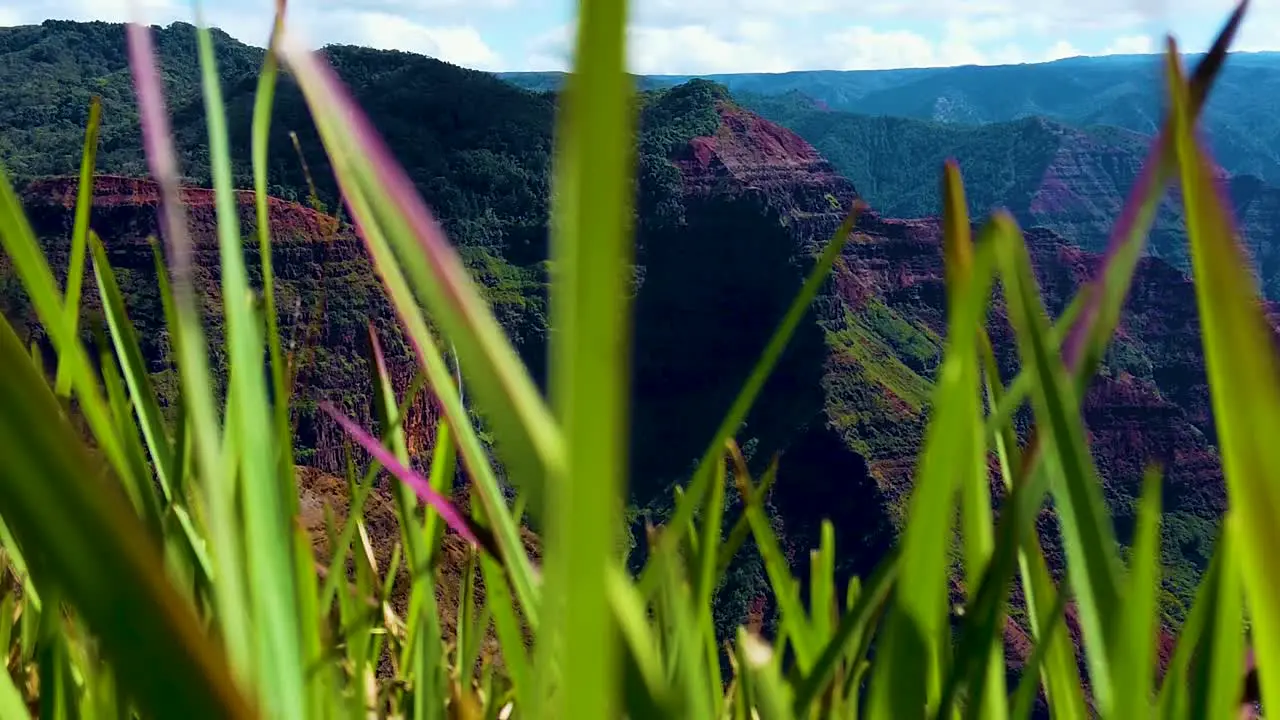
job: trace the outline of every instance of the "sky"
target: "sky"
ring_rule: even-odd
[[[629,30],[629,67],[641,74],[699,74],[827,69],[838,70],[1038,62],[1073,56],[1158,51],[1165,33],[1172,31],[1186,51],[1203,50],[1230,11],[1230,0],[757,0],[632,0]],[[481,70],[563,70],[569,65],[575,4],[572,0],[289,0],[289,22],[312,46],[340,43],[416,52]],[[52,5],[45,0],[0,0],[0,26],[38,23],[50,17],[121,22],[137,17],[154,24],[194,20],[191,0],[66,0]],[[205,20],[248,44],[265,45],[275,0],[204,0]],[[1235,47],[1241,50],[1280,50],[1280,0],[1256,0]]]

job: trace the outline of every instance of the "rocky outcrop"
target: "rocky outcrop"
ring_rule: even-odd
[[[871,486],[857,502],[877,502],[894,522],[901,520],[928,411],[932,379],[945,343],[945,297],[939,223],[934,219],[896,220],[865,212],[808,321],[824,337],[821,348],[810,344],[796,370],[820,375],[823,425],[864,461]],[[1171,621],[1182,616],[1199,572],[1206,566],[1225,497],[1207,393],[1194,289],[1185,274],[1156,256],[1141,261],[1123,319],[1100,372],[1084,399],[1083,413],[1095,462],[1122,541],[1128,542],[1135,520],[1133,507],[1148,463],[1164,467],[1165,555],[1172,568],[1164,580],[1164,606]],[[714,134],[693,140],[673,157],[689,197],[750,198],[737,208],[762,226],[774,217],[787,236],[770,236],[769,245],[789,244],[767,257],[782,257],[773,274],[797,275],[838,225],[857,193],[813,148],[788,131],[722,101],[716,106],[722,122]],[[1119,206],[1110,199],[1126,190],[1137,172],[1124,153],[1091,152],[1064,142],[1039,191],[1028,196],[1025,207],[1048,213],[1114,216]],[[1055,317],[1100,267],[1101,255],[1079,248],[1049,229],[1032,227],[1024,232],[1048,309]],[[1016,344],[997,296],[989,329],[1007,382],[1018,367]],[[785,527],[797,527],[834,512],[831,500],[807,503],[777,499]],[[764,257],[743,228],[726,239],[720,257],[730,264],[738,252]],[[1054,518],[1047,509],[1040,521],[1052,565],[1063,568]],[[774,324],[779,316],[744,311],[731,314],[735,328]],[[1109,178],[1094,197],[1080,194],[1084,177]],[[833,482],[819,475],[799,482],[811,485]],[[803,493],[810,498],[826,497],[812,486]],[[1029,414],[1023,413],[1019,426],[1029,428]],[[781,473],[786,473],[788,457],[784,448]],[[796,438],[775,440],[782,449]],[[808,538],[793,539],[802,549]]]
[[[377,329],[397,392],[404,393],[416,371],[415,363],[361,241],[334,218],[293,203],[272,199],[269,205],[281,340],[294,374],[292,402],[298,461],[332,472],[342,472],[346,465],[346,435],[315,407],[322,399],[336,404],[364,424],[371,425],[369,326]],[[101,237],[162,402],[167,407],[177,401],[178,390],[153,260],[152,239],[159,235],[159,188],[150,180],[99,175],[95,182],[91,228]],[[196,288],[203,305],[213,373],[220,390],[226,378],[215,211],[211,189],[188,188],[181,191],[194,250]],[[55,178],[33,182],[21,195],[27,214],[59,280],[66,277],[77,179]],[[429,393],[422,392],[409,407],[405,425],[412,452],[428,450],[438,413]],[[240,227],[251,284],[260,288],[261,277],[252,192],[237,193]],[[101,307],[91,269],[85,279],[85,341],[93,342],[93,326],[101,321]],[[44,332],[33,322],[26,331],[39,342]]]

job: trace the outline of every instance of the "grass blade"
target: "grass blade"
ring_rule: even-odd
[[[730,439],[729,447],[734,463],[734,475],[744,502],[743,512],[750,526],[781,614],[781,630],[786,634],[795,653],[796,666],[801,673],[809,673],[817,653],[813,630],[800,598],[800,584],[793,575],[763,507],[764,496],[755,489],[743,456],[736,443]]]
[[[1240,517],[1230,514],[1224,520],[1224,530],[1220,538],[1223,560],[1211,592],[1206,618],[1208,623],[1200,637],[1191,660],[1190,675],[1187,679],[1188,695],[1188,717],[1203,718],[1231,716],[1240,712],[1244,653],[1242,592],[1239,560],[1236,556],[1240,526],[1232,522]]]
[[[130,22],[126,27],[130,66],[139,106],[139,116],[148,166],[161,191],[161,222],[172,272],[172,318],[170,332],[177,355],[185,420],[189,427],[186,436],[192,448],[208,511],[215,578],[214,589],[221,632],[239,679],[252,678],[247,590],[245,584],[239,515],[235,507],[235,473],[224,474],[223,443],[213,396],[207,346],[193,286],[192,246],[180,197],[179,174],[149,27]],[[170,295],[163,291],[164,273],[160,273],[163,298]]]
[[[964,569],[970,603],[975,601],[995,548],[991,495],[986,460],[985,435],[980,424],[972,423],[963,429],[965,442],[955,447],[956,481],[960,489],[961,526],[964,543]],[[944,265],[949,304],[959,304],[970,290],[973,268],[973,250],[967,206],[959,168],[952,161],[943,167],[943,221]],[[1006,716],[1003,657],[998,646],[993,645],[987,650],[989,669],[984,676],[987,687],[970,689],[972,693],[981,693],[983,717],[997,720]],[[963,412],[970,417],[981,417],[981,375],[975,352],[962,367],[965,374],[963,392],[952,397],[953,402],[964,402]]]
[[[93,199],[94,178],[101,114],[101,98],[95,94],[91,100],[83,150],[71,244],[70,260],[66,288],[66,337],[77,338],[80,309],[81,293],[85,268],[87,235],[89,230],[89,220]],[[70,365],[60,357],[56,376],[55,393],[61,397],[68,397],[71,387]]]
[[[280,48],[303,89],[343,192],[369,253],[452,429],[457,432],[460,455],[472,476],[502,552],[502,561],[531,630],[538,629],[540,607],[538,578],[524,550],[486,449],[481,441],[406,278],[389,245],[369,196],[384,193],[375,186],[366,192],[362,173],[373,173],[364,163],[370,152],[383,160],[377,167],[401,187],[408,184],[330,70],[309,53],[283,41]],[[559,435],[536,391],[520,392],[514,402],[534,417],[535,434],[515,441],[517,465],[508,468],[520,484],[540,486],[547,467],[563,468]],[[433,252],[439,273],[450,275],[448,287],[462,294],[438,300],[448,306],[443,312],[470,313],[464,319],[486,325],[493,318],[471,303],[480,303],[479,296],[456,257],[430,222],[417,226]],[[513,351],[496,350],[490,341],[476,340],[481,346],[473,359],[495,373],[508,373],[505,380],[523,388],[527,380],[518,379],[525,368],[509,369],[503,362],[513,360]],[[417,219],[430,218],[407,190],[399,196]],[[418,285],[435,286],[430,269],[418,266]],[[344,113],[331,113],[330,99],[341,100]],[[538,457],[517,449],[532,445],[542,448]],[[409,237],[415,233],[401,225],[391,229]],[[511,399],[495,389],[497,405]],[[517,422],[506,430],[523,433],[525,426]],[[349,140],[355,134],[365,143],[358,147]],[[495,414],[511,419],[518,416],[504,411]],[[552,460],[550,467],[537,460]],[[482,354],[492,351],[496,360]]]
[[[209,641],[191,609],[165,579],[162,558],[122,494],[99,480],[100,466],[90,458],[47,385],[26,357],[26,349],[6,321],[0,321],[0,400],[0,500],[6,522],[40,584],[55,582],[101,640],[104,654],[113,660],[121,681],[148,716],[255,717],[255,712],[235,687],[220,651]]]
[[[20,279],[40,322],[47,331],[61,363],[70,375],[78,402],[78,408],[93,434],[95,441],[134,501],[140,503],[145,480],[137,477],[128,452],[118,433],[113,414],[91,365],[85,348],[78,338],[67,335],[66,309],[48,262],[22,209],[21,203],[4,172],[0,169],[0,245],[10,258],[13,270]],[[24,364],[35,366],[24,347]],[[139,504],[134,506],[138,513],[145,514],[145,508]]]
[[[1016,720],[1027,720],[1031,716],[1042,672],[1046,675],[1045,682],[1050,708],[1056,718],[1060,715],[1060,707],[1067,708],[1066,712],[1078,716],[1083,716],[1084,712],[1077,712],[1075,706],[1061,702],[1055,694],[1057,686],[1052,680],[1055,673],[1062,674],[1049,665],[1053,649],[1068,647],[1059,637],[1058,628],[1062,626],[1068,594],[1059,591],[1053,607],[1047,616],[1048,621],[1038,625],[1043,639],[1036,643],[1031,655],[1021,669],[1022,675],[1015,693],[1013,706],[1009,715]],[[1082,708],[1084,704],[1082,696],[1078,705]],[[1067,655],[1070,659],[1074,665],[1074,658]],[[1079,690],[1078,680],[1075,688]]]
[[[292,547],[291,514],[281,484],[288,481],[287,492],[295,494],[291,466],[286,476],[272,451],[273,423],[261,366],[263,342],[251,302],[239,225],[239,212],[231,176],[230,153],[220,83],[211,35],[202,22],[198,22],[197,36],[209,141],[210,165],[214,186],[222,288],[231,387],[237,401],[227,412],[236,411],[232,425],[239,435],[238,453],[243,492],[241,504],[244,517],[246,552],[259,687],[270,714],[284,720],[303,720],[306,714],[305,673],[298,613],[302,602],[298,597]]]
[[[139,422],[143,437],[146,442],[161,490],[167,503],[175,502],[174,488],[176,471],[172,464],[174,454],[165,430],[157,399],[139,346],[135,328],[128,318],[118,284],[101,242],[96,233],[90,232],[88,242],[93,258],[93,268],[105,315],[115,349]]]
[[[512,475],[529,492],[540,496],[543,479],[563,475],[565,462],[562,438],[549,410],[453,248],[447,242],[429,211],[417,196],[413,186],[330,67],[297,44],[286,31],[278,48],[302,89],[335,168],[341,190],[352,209],[353,218],[366,243],[384,242],[400,270],[413,281],[411,291],[418,296],[450,341],[456,345],[470,385],[495,432],[502,456]],[[370,248],[387,283],[388,257]],[[409,311],[389,287],[401,313]],[[455,429],[461,428],[461,418],[450,418]]]
[[[1117,717],[1150,717],[1152,713],[1152,693],[1155,665],[1154,653],[1157,639],[1159,614],[1157,591],[1159,587],[1160,552],[1161,472],[1152,467],[1146,474],[1140,507],[1122,621],[1119,651],[1115,665],[1116,672],[1115,687],[1125,689],[1118,696]]]
[[[1003,282],[1007,294],[1010,322],[1014,327],[1024,364],[1037,375],[1032,401],[1039,429],[1045,472],[1049,473],[1065,548],[1072,587],[1078,600],[1094,694],[1104,714],[1113,710],[1112,661],[1116,650],[1109,620],[1117,617],[1119,600],[1117,544],[1086,442],[1076,389],[1060,359],[1049,353],[1047,342],[1048,326],[1027,252],[1013,218],[1003,213],[996,215]]]
[[[1210,169],[1208,154],[1195,139],[1175,44],[1169,40],[1167,67],[1175,121],[1174,142],[1177,154],[1201,326],[1206,368],[1230,505],[1238,523],[1239,556],[1253,630],[1263,702],[1280,702],[1280,578],[1270,560],[1271,550],[1280,545],[1280,528],[1274,520],[1280,508],[1280,477],[1274,461],[1275,438],[1280,435],[1280,365],[1276,359],[1271,331],[1263,314],[1256,283]]]
[[[830,640],[814,664],[813,668],[797,686],[795,704],[796,715],[807,717],[812,704],[833,679],[838,664],[846,655],[851,647],[871,633],[870,623],[873,616],[885,603],[900,575],[900,551],[895,548],[880,564],[858,596],[856,602],[841,618]]]
[[[852,232],[858,213],[866,206],[856,200],[850,212],[827,244],[766,346],[702,456],[684,497],[676,505],[675,510],[658,539],[658,543],[640,577],[640,590],[646,597],[650,596],[656,587],[661,570],[658,566],[679,546],[688,525],[709,491],[716,459],[722,456],[725,444],[741,426],[788,343],[823,284]]]
[[[539,640],[539,653],[550,650],[539,669],[572,681],[574,688],[557,693],[553,704],[540,709],[554,717],[616,717],[620,706],[618,632],[609,607],[606,572],[617,560],[614,553],[625,490],[631,318],[628,296],[633,252],[632,228],[635,161],[633,83],[626,71],[628,0],[579,0],[572,72],[560,100],[556,128],[551,200],[551,323],[549,383],[553,409],[562,429],[568,472],[554,481],[546,495],[548,600],[549,625]],[[683,648],[692,651],[698,635],[688,626]],[[680,598],[671,598],[680,609],[686,609]],[[677,617],[691,624],[693,620],[682,612]]]
[[[1064,349],[1066,365],[1077,372],[1077,382],[1082,392],[1085,384],[1102,361],[1108,341],[1118,324],[1120,315],[1160,199],[1177,172],[1173,133],[1174,118],[1167,115],[1162,130],[1152,142],[1151,148],[1111,235],[1104,259],[1102,274],[1094,281],[1096,289],[1068,337]],[[1188,89],[1188,113],[1193,120],[1198,116],[1226,59],[1228,49],[1238,30],[1248,6],[1248,0],[1242,0],[1197,66]]]
[[[901,542],[903,567],[906,573],[897,587],[886,621],[885,633],[871,681],[869,709],[872,717],[920,717],[937,711],[949,638],[946,603],[948,574],[947,549],[950,542],[957,478],[955,459],[963,457],[962,476],[972,477],[973,443],[982,441],[977,361],[977,342],[980,318],[984,317],[993,277],[990,242],[982,242],[968,273],[949,276],[948,295],[956,300],[948,306],[948,347],[933,390],[932,415],[927,428],[908,510],[908,521]],[[958,173],[948,172],[948,185],[958,182]]]
[[[287,368],[281,345],[275,287],[268,192],[268,153],[272,108],[279,70],[278,58],[274,50],[278,38],[283,29],[284,2],[278,2],[271,35],[258,81],[253,112],[251,148],[257,234],[262,282],[263,309],[266,321],[266,338],[270,362],[274,411],[275,435],[281,477],[293,477],[293,434],[290,426],[289,391],[286,380]],[[297,497],[287,482],[279,484],[284,495],[283,505],[293,514],[297,513]]]

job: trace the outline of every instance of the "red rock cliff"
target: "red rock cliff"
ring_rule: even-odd
[[[389,371],[399,393],[407,390],[416,367],[362,244],[349,227],[309,208],[272,198],[269,202],[281,340],[297,371],[293,397],[299,461],[339,474],[345,469],[344,436],[333,422],[315,409],[321,399],[336,403],[362,423],[371,424],[368,355],[368,324],[376,326],[388,357]],[[149,239],[159,235],[159,187],[146,179],[100,176],[95,180],[95,205],[89,222],[103,241],[163,400],[167,404],[176,399],[176,385],[170,369],[168,334],[159,300]],[[215,211],[212,190],[186,187],[181,193],[195,250],[197,287],[203,298],[214,372],[225,380]],[[22,193],[23,204],[59,278],[65,278],[77,183],[72,177],[35,181]],[[428,393],[422,392],[410,408],[405,422],[412,453],[429,449],[437,411]],[[237,192],[241,235],[245,238],[245,258],[253,285],[261,287],[252,192]],[[85,310],[90,319],[101,315],[96,287],[91,274],[86,279]]]

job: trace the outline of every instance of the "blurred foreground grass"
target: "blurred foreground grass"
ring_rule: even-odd
[[[0,326],[0,638],[8,672],[0,673],[0,718],[212,717],[593,718],[1029,717],[1040,693],[1055,718],[1234,717],[1245,702],[1246,619],[1262,698],[1280,698],[1280,577],[1264,551],[1280,546],[1280,472],[1271,447],[1280,435],[1280,374],[1257,291],[1193,127],[1246,8],[1242,3],[1188,79],[1171,39],[1167,55],[1169,114],[1113,235],[1106,265],[1065,318],[1048,319],[1019,230],[1008,213],[995,213],[972,238],[958,167],[943,168],[948,344],[932,395],[905,532],[876,574],[836,588],[834,529],[825,525],[809,579],[792,577],[762,505],[775,472],[753,479],[732,437],[856,224],[856,206],[824,251],[677,500],[669,523],[651,533],[647,565],[632,578],[615,552],[625,490],[631,193],[635,117],[625,67],[625,1],[582,0],[574,63],[557,124],[551,229],[553,270],[550,397],[542,397],[426,206],[329,67],[277,22],[258,87],[252,150],[264,287],[249,287],[231,185],[227,133],[209,33],[198,30],[219,226],[222,295],[230,378],[224,398],[214,396],[165,106],[147,27],[129,26],[130,53],[150,171],[163,190],[163,245],[155,257],[183,395],[176,422],[163,419],[106,253],[89,225],[98,113],[90,113],[67,287],[53,276],[7,178],[0,179],[0,240],[57,352],[57,368],[44,368],[6,322]],[[376,462],[347,478],[355,510],[328,533],[331,560],[319,573],[299,512],[289,416],[287,359],[281,349],[268,248],[266,137],[281,64],[302,88],[350,212],[444,415],[426,476],[412,470],[400,423],[406,398],[396,397],[371,330],[378,436],[326,408]],[[1185,205],[1208,371],[1230,502],[1212,564],[1161,683],[1156,682],[1160,470],[1147,476],[1131,562],[1123,564],[1087,446],[1078,405],[1114,331],[1158,201],[1176,179]],[[776,639],[741,630],[724,648],[716,643],[709,602],[729,561],[750,535],[761,550],[782,618]],[[434,585],[447,527],[470,544],[486,590],[464,581],[454,640],[443,640]],[[393,474],[401,539],[387,568],[375,564],[358,510],[380,468]],[[1007,686],[1003,642],[1009,592],[1019,582],[1036,644],[1015,688]],[[1002,386],[984,323],[997,283],[1014,326],[1022,365],[1018,378]],[[90,262],[110,330],[96,357],[76,340],[83,269]],[[1057,511],[1068,567],[1061,587],[1049,575],[1032,518],[1049,497]],[[452,346],[469,402],[485,416],[497,453],[487,452],[442,347]],[[543,566],[531,559],[519,532],[526,511],[545,529]],[[397,614],[388,595],[402,565],[413,577],[408,613]],[[468,512],[451,505],[450,480],[459,461],[471,482]],[[1012,416],[1028,402],[1037,428],[1024,445],[1013,432]],[[958,513],[963,577],[952,579],[948,551]],[[1070,601],[1080,622],[1083,668],[1063,622]],[[994,514],[987,462],[994,455],[1006,491]],[[746,502],[740,518],[722,516],[728,481]],[[954,580],[966,591],[964,608],[952,616],[947,594]],[[496,466],[516,485],[515,506],[502,493]],[[491,625],[500,657],[481,651]]]

